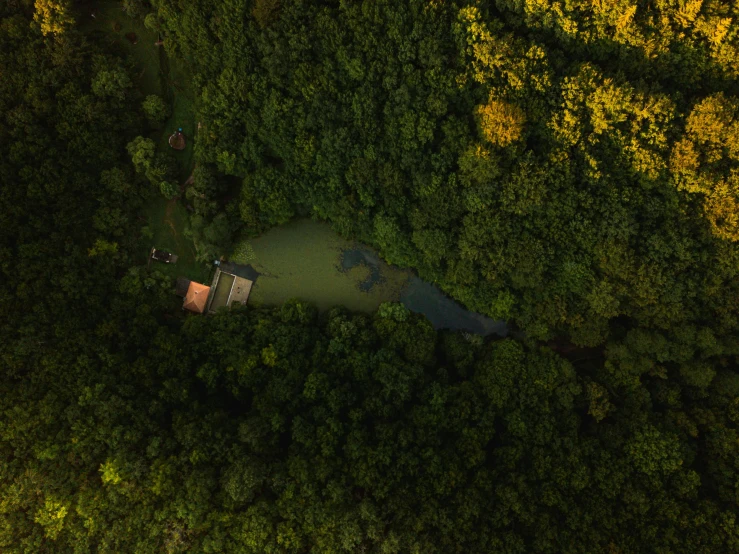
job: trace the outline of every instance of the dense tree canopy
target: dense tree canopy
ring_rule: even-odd
[[[376,245],[390,262],[414,268],[476,311],[515,321],[529,336],[547,340],[560,335],[583,347],[612,342],[611,353],[620,373],[641,373],[667,361],[678,370],[685,352],[700,353],[699,334],[721,344],[713,353],[736,354],[737,243],[739,223],[736,217],[739,139],[736,83],[739,9],[734,2],[611,2],[455,1],[277,2],[234,0],[220,2],[155,0],[155,13],[169,37],[167,47],[193,63],[203,129],[198,138],[199,157],[243,179],[241,218],[254,233],[306,211],[332,222],[338,230]],[[633,332],[649,337],[641,370],[617,353],[633,341]]]
[[[0,402],[0,551],[12,553],[306,552],[711,553],[739,551],[739,378],[737,374],[739,202],[739,39],[736,3],[713,1],[595,2],[479,1],[124,0],[120,12],[161,31],[168,54],[188,60],[197,94],[196,167],[181,189],[171,153],[161,149],[149,132],[171,114],[169,99],[140,92],[133,67],[79,24],[85,1],[18,0],[0,3]],[[498,339],[434,330],[428,321],[397,304],[383,304],[375,314],[357,314],[338,307],[321,314],[299,299],[276,307],[248,306],[187,318],[178,307],[171,280],[141,264],[140,239],[144,204],[161,193],[190,207],[189,236],[202,260],[222,255],[238,229],[255,234],[302,214],[328,220],[342,233],[376,245],[388,261],[413,268],[473,309],[512,322],[514,338]]]
[[[0,182],[0,255],[3,286],[0,301],[5,317],[0,324],[2,365],[7,373],[23,372],[23,367],[43,359],[40,346],[64,335],[74,342],[76,331],[84,335],[87,323],[105,317],[105,298],[118,271],[130,264],[129,252],[136,239],[131,223],[141,206],[144,191],[134,177],[125,155],[126,138],[140,123],[131,103],[134,93],[124,61],[107,54],[72,29],[58,36],[45,36],[41,27],[5,5],[0,11],[2,22],[0,29]]]
[[[7,553],[54,550],[84,552],[610,552],[721,552],[739,548],[739,530],[735,525],[738,379],[735,373],[721,369],[705,398],[682,402],[679,390],[666,384],[625,398],[604,399],[609,393],[588,377],[579,376],[570,363],[546,348],[527,348],[510,339],[487,344],[458,334],[436,334],[427,321],[397,305],[386,305],[372,318],[334,310],[320,317],[306,304],[291,302],[278,309],[249,310],[189,319],[179,333],[149,322],[148,333],[135,335],[122,310],[109,321],[110,347],[96,345],[70,364],[47,364],[30,378],[5,388],[0,402],[3,458],[0,544]],[[47,388],[53,380],[62,380],[64,387]]]

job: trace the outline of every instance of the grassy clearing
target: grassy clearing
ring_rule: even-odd
[[[100,34],[112,49],[128,59],[133,65],[134,84],[144,95],[151,94],[165,94],[159,61],[159,48],[153,44],[158,38],[158,34],[146,28],[141,21],[130,18],[122,11],[120,2],[106,1],[92,3],[88,8],[81,12],[80,19],[80,29],[91,35]],[[129,33],[135,33],[138,40],[136,44],[132,44],[125,36]],[[95,20],[90,15],[93,8],[97,11]]]
[[[359,265],[346,272],[341,271],[341,251],[353,248],[354,244],[343,239],[326,225],[309,220],[299,220],[284,226],[272,229],[257,239],[242,242],[236,248],[253,252],[252,266],[260,273],[251,293],[248,303],[269,305],[278,304],[295,297],[310,301],[322,310],[339,305],[343,305],[353,310],[372,312],[383,302],[399,300],[401,292],[409,277],[409,273],[380,263],[381,282],[376,284],[367,292],[362,292],[359,287],[369,274],[369,268]]]
[[[192,171],[195,135],[197,128],[194,92],[190,88],[190,74],[182,60],[168,57],[163,47],[153,44],[160,38],[157,33],[146,28],[141,20],[135,20],[127,16],[121,9],[120,3],[111,1],[100,1],[93,4],[82,13],[81,28],[91,35],[98,35],[125,58],[132,66],[135,85],[142,95],[159,94],[172,106],[172,115],[161,130],[153,131],[151,135],[160,149],[172,151],[178,163],[180,183],[184,182]],[[195,258],[195,249],[191,240],[183,235],[188,221],[188,212],[181,203],[169,201],[154,191],[150,200],[146,214],[149,233],[144,233],[140,249],[143,263],[152,246],[178,254],[179,260],[175,265],[152,262],[152,267],[172,277],[183,276],[202,282],[208,282],[210,270],[209,265],[197,262]],[[187,147],[182,151],[169,150],[168,137],[177,127],[182,127],[187,140]],[[136,33],[137,43],[133,44],[125,37],[129,33]],[[97,17],[93,20],[89,15],[94,7]]]
[[[156,269],[171,277],[185,276],[192,280],[207,284],[211,271],[211,264],[197,262],[195,258],[196,253],[192,241],[183,234],[188,220],[188,212],[183,206],[175,201],[166,201],[162,197],[161,201],[152,202],[147,210],[148,226],[153,235],[151,239],[146,238],[142,247],[142,254],[147,255],[152,246],[177,254],[179,259],[176,264],[168,264],[152,261],[152,269]]]
[[[182,128],[187,140],[185,150],[174,153],[179,165],[179,176],[182,182],[190,175],[193,166],[194,142],[197,126],[194,94],[190,87],[191,75],[185,62],[177,58],[167,56],[165,47],[153,44],[159,39],[158,33],[145,27],[142,21],[130,18],[123,12],[118,2],[101,1],[95,3],[84,12],[87,16],[81,27],[89,33],[99,33],[109,42],[111,47],[123,55],[133,66],[134,83],[143,96],[153,94],[161,95],[172,107],[172,115],[160,130],[154,131],[151,136],[162,150],[169,149],[168,138],[178,128]],[[133,45],[125,36],[129,33],[134,33],[139,41]],[[88,15],[93,7],[98,11],[95,21]]]
[[[166,99],[172,105],[172,115],[165,124],[158,138],[158,147],[162,149],[169,149],[168,138],[177,128],[182,128],[186,139],[186,148],[181,151],[173,151],[178,162],[180,183],[184,182],[191,174],[194,163],[194,144],[197,128],[195,101],[194,94],[189,85],[191,81],[191,75],[182,61],[164,56],[163,64],[168,71],[164,76],[167,87]]]

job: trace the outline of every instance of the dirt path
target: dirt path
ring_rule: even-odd
[[[168,201],[164,219],[164,221],[172,230],[175,239],[178,245],[180,244],[180,238],[175,225],[172,219],[172,213],[176,205],[177,200]]]
[[[167,205],[163,220],[166,225],[171,229],[176,244],[177,254],[182,254],[185,252],[189,252],[192,258],[196,256],[196,251],[192,242],[187,240],[178,233],[177,227],[173,219],[172,214],[173,210],[176,208],[178,200],[174,199],[167,202]]]

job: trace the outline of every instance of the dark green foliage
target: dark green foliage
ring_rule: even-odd
[[[480,2],[366,1],[336,3],[243,1],[190,1],[180,18],[174,0],[158,0],[155,7],[169,39],[194,67],[204,132],[198,136],[199,158],[243,179],[239,215],[253,234],[305,212],[330,221],[342,234],[375,244],[389,262],[411,267],[475,311],[511,320],[529,336],[544,340],[565,336],[577,346],[606,345],[614,386],[628,387],[642,374],[667,370],[700,389],[710,384],[710,372],[682,367],[695,354],[711,365],[737,353],[737,254],[739,231],[739,115],[734,84],[738,69],[737,6],[724,2],[638,3],[499,1],[492,7]],[[704,356],[696,336],[711,336],[717,346]]]
[[[107,55],[73,30],[46,39],[22,15],[0,14],[0,76],[0,229],[0,308],[6,315],[0,323],[0,370],[4,376],[23,374],[28,367],[45,363],[45,346],[56,340],[72,344],[105,314],[104,299],[117,272],[131,264],[130,252],[138,237],[133,227],[144,196],[125,160],[124,146],[140,122],[133,118],[131,81],[120,59]]]
[[[162,182],[169,181],[176,179],[177,169],[176,162],[172,154],[166,151],[157,151],[155,143],[152,139],[141,136],[137,136],[132,141],[127,144],[126,148],[137,173],[143,174],[150,183],[159,189]]]
[[[163,99],[158,95],[148,95],[144,100],[142,104],[142,108],[146,116],[151,124],[156,127],[160,127],[167,120],[171,114],[171,109]]]
[[[217,175],[214,167],[204,164],[194,167],[192,175],[192,182],[188,187],[186,191],[186,196],[189,202],[193,207],[195,213],[204,217],[211,218],[219,212],[220,208],[218,200],[222,195],[225,190],[222,177]]]
[[[188,236],[194,241],[197,253],[197,259],[201,261],[211,261],[219,258],[222,252],[227,251],[230,247],[230,241],[235,232],[231,222],[232,220],[226,213],[222,213],[209,220],[200,215],[193,215],[190,220],[190,224],[187,230]]]
[[[70,1],[0,2],[0,481],[0,551],[11,553],[307,552],[714,553],[739,551],[739,379],[737,375],[739,104],[736,98],[738,8],[721,2],[426,2],[352,2],[153,0],[149,26],[161,25],[167,50],[190,61],[198,94],[197,164],[180,197],[192,212],[188,232],[202,261],[220,257],[243,224],[253,234],[307,212],[330,221],[342,232],[376,244],[390,262],[413,267],[478,311],[513,320],[526,333],[498,341],[436,330],[400,304],[385,304],[371,317],[336,308],[323,313],[297,300],[275,308],[237,308],[210,316],[183,316],[169,278],[144,264],[139,217],[148,194],[180,194],[173,154],[142,134],[141,95],[131,67],[76,30]],[[143,18],[149,3],[125,1],[128,13]]]
[[[191,177],[188,181],[185,196],[193,212],[187,231],[188,236],[194,241],[198,259],[202,261],[211,261],[218,258],[230,248],[232,239],[242,224],[237,212],[237,204],[233,201],[225,203],[219,200],[228,189],[227,183],[223,175],[219,175],[213,166],[206,164],[200,164],[194,168]]]
[[[144,18],[149,12],[151,8],[150,5],[149,0],[122,0],[122,8],[131,18]]]
[[[737,433],[734,411],[739,388],[734,374],[722,374],[710,399],[653,412],[644,388],[626,401],[615,397],[607,415],[593,419],[582,408],[591,394],[570,363],[549,350],[526,347],[510,339],[486,344],[454,334],[437,335],[426,321],[397,305],[384,305],[373,318],[336,309],[320,317],[307,305],[293,301],[278,309],[225,311],[215,317],[189,317],[180,331],[171,331],[145,320],[127,323],[132,308],[122,306],[111,314],[106,338],[76,349],[95,348],[106,356],[81,355],[72,365],[55,362],[3,391],[1,429],[6,461],[0,481],[2,499],[0,543],[6,552],[27,551],[28,547],[109,552],[216,551],[239,552],[444,552],[729,552],[739,547],[735,520]],[[130,334],[141,324],[151,332]],[[51,384],[62,376],[66,387]]]

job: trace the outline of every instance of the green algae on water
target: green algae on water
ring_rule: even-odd
[[[260,274],[249,297],[252,304],[275,305],[292,298],[298,298],[311,302],[322,310],[341,305],[353,310],[372,312],[383,302],[399,301],[401,293],[410,276],[409,272],[390,266],[378,258],[372,267],[362,262],[347,268],[342,265],[343,252],[356,250],[357,245],[340,237],[326,224],[310,220],[300,220],[270,230],[260,237],[236,246],[238,251],[249,251],[252,255],[251,265]],[[379,272],[379,278],[374,274]]]

